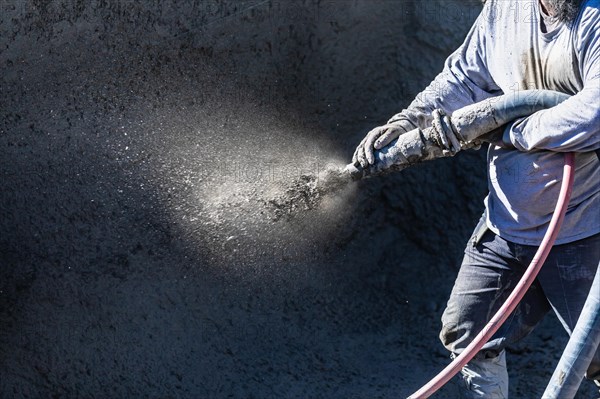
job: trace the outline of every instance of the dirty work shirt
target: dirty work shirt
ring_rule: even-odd
[[[543,89],[559,91],[573,96],[551,110],[544,110],[519,120],[506,130],[503,141],[509,147],[492,145],[488,149],[488,180],[489,194],[485,200],[489,228],[504,239],[520,244],[539,245],[550,221],[559,192],[563,172],[564,152],[576,152],[575,163],[576,167],[573,195],[556,244],[567,243],[600,233],[600,164],[594,151],[600,147],[600,0],[583,1],[578,17],[571,25],[559,23],[546,27],[540,14],[539,0],[510,1],[506,0],[488,0],[462,46],[446,60],[444,70],[413,102],[409,107],[393,117],[390,123],[404,120],[422,128],[430,126],[432,109],[440,108],[449,114],[455,110],[490,97],[528,89]]]

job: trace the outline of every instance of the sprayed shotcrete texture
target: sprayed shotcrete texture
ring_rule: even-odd
[[[408,395],[449,360],[436,339],[440,315],[453,282],[464,244],[482,209],[485,186],[483,153],[472,152],[411,169],[394,176],[351,184],[332,192],[322,185],[328,170],[342,167],[365,132],[403,107],[440,70],[444,58],[459,43],[481,6],[467,1],[422,2],[388,0],[266,1],[12,1],[2,0],[0,10],[0,397],[365,398],[400,398]],[[511,348],[512,391],[518,399],[541,394],[566,338],[552,319],[519,347]],[[447,387],[438,397],[454,398],[455,388]]]

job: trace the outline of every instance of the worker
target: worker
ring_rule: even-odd
[[[488,0],[462,45],[446,59],[443,70],[432,82],[406,109],[391,118],[388,123],[369,132],[356,149],[353,160],[366,169],[375,162],[374,151],[381,149],[400,135],[416,128],[425,129],[460,108],[492,97],[529,89],[555,90],[572,96],[554,107],[514,121],[488,139],[487,161],[489,193],[484,201],[486,209],[467,246],[459,272],[442,318],[441,341],[454,357],[465,349],[509,296],[531,261],[547,229],[558,197],[565,152],[575,152],[575,179],[571,201],[558,238],[537,278],[514,313],[475,357],[461,370],[459,385],[462,398],[508,398],[508,377],[505,354],[506,348],[528,335],[549,310],[553,310],[569,334],[574,329],[600,261],[600,164],[596,152],[600,147],[600,0]],[[587,378],[600,381],[600,351],[587,369]]]

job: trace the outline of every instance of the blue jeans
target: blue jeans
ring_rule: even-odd
[[[479,234],[483,221],[480,222],[466,248],[462,264],[442,319],[443,326],[440,335],[441,342],[452,353],[459,354],[483,328],[511,293],[534,256],[538,247],[516,244],[505,240],[488,230],[483,235]],[[575,326],[600,262],[600,234],[570,243],[553,247],[537,278],[515,311],[474,359],[492,359],[501,354],[506,346],[516,342],[528,335],[550,309],[554,311],[569,334]],[[588,368],[587,377],[591,379],[600,379],[600,350]]]

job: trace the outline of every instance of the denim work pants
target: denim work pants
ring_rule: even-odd
[[[469,398],[504,398],[508,389],[508,380],[503,359],[505,347],[527,336],[550,309],[554,311],[569,334],[575,326],[600,262],[600,234],[570,243],[553,247],[537,278],[515,311],[463,371],[463,382],[466,390],[472,389],[474,393],[463,395]],[[537,247],[517,244],[505,240],[488,230],[481,236],[481,222],[467,246],[462,264],[442,319],[443,326],[439,337],[445,347],[454,354],[459,354],[484,327],[514,289],[535,254]],[[588,369],[587,378],[600,380],[600,350]]]

